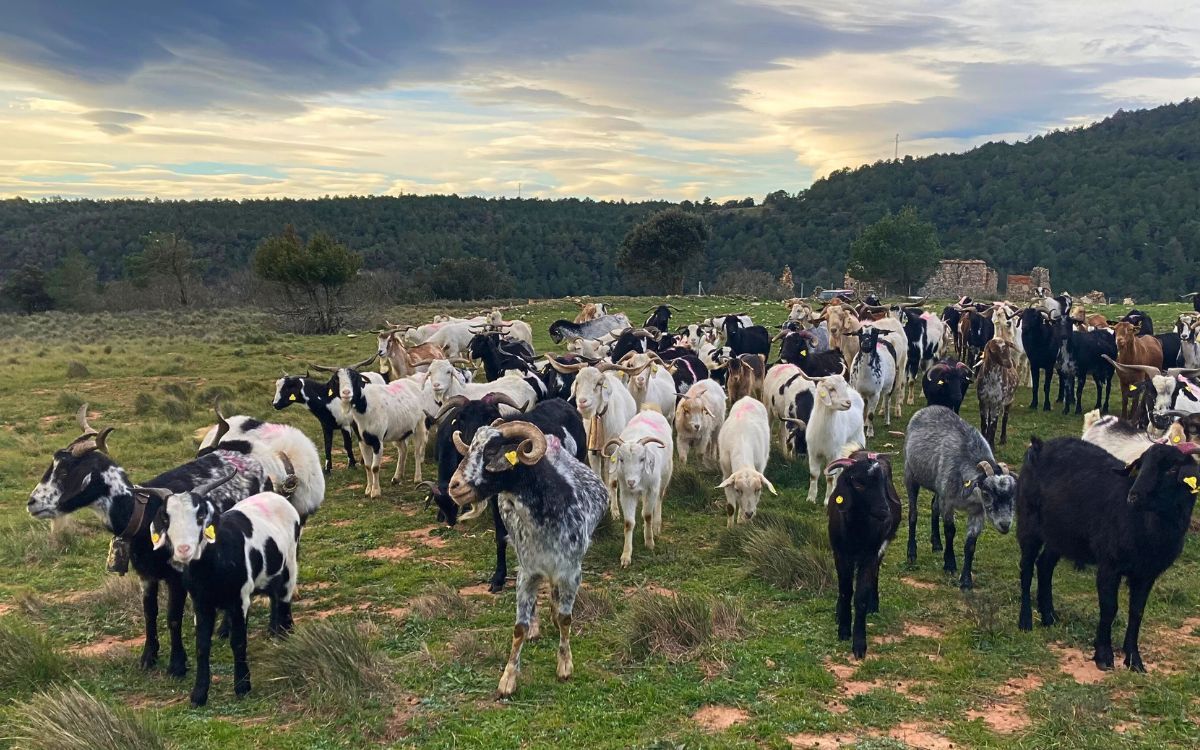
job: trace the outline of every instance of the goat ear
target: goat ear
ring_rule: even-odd
[[[1120,475],[1133,478],[1137,477],[1141,468],[1142,459],[1139,456],[1139,458],[1119,469],[1114,469],[1114,472]]]

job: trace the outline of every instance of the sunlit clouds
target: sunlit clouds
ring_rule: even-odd
[[[53,3],[54,9],[3,10],[0,39],[0,195],[195,198],[435,193],[611,199],[759,197],[775,189],[794,191],[832,170],[892,157],[898,132],[901,155],[925,155],[1092,122],[1119,108],[1143,107],[1200,95],[1200,13],[1194,3],[931,3],[735,2],[487,3],[456,0],[437,4],[215,2],[186,9],[147,3]]]

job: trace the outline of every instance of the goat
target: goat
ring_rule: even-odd
[[[458,376],[450,360],[439,360],[430,365],[428,380],[434,396],[434,401],[439,407],[447,399],[457,395],[464,395],[473,400],[478,400],[490,393],[504,393],[520,406],[514,410],[518,412],[526,411],[536,403],[537,394],[531,384],[518,375],[508,374],[486,383],[465,383]]]
[[[716,464],[718,459],[718,435],[726,415],[726,396],[723,388],[713,380],[702,380],[692,385],[685,394],[681,395],[675,410],[674,426],[678,434],[676,446],[681,463],[686,464],[691,453],[695,451],[703,464]]]
[[[778,422],[780,451],[787,455],[797,456],[806,451],[803,429],[796,430],[789,419],[807,420],[811,417],[813,390],[812,381],[800,377],[802,371],[796,365],[782,363],[774,366],[768,371],[764,380],[764,402],[773,421]],[[798,432],[798,439],[788,440]]]
[[[484,366],[485,377],[488,382],[494,381],[504,376],[507,372],[514,371],[524,376],[534,372],[534,353],[531,347],[522,342],[503,339],[500,333],[493,332],[475,334],[468,347],[468,352],[471,359],[480,361]]]
[[[939,405],[949,408],[957,414],[972,381],[973,373],[967,365],[952,358],[947,358],[941,360],[929,369],[921,382],[927,406]]]
[[[847,456],[834,461],[824,470],[828,481],[833,483],[834,501],[827,506],[828,535],[837,570],[839,591],[837,603],[838,636],[841,641],[853,637],[852,648],[855,658],[862,659],[867,654],[866,619],[868,613],[878,612],[878,589],[879,569],[889,542],[895,538],[901,519],[901,502],[893,484],[890,462],[884,455],[853,449]],[[851,601],[854,605],[853,628],[851,624]]]
[[[475,334],[493,332],[501,333],[507,341],[523,344],[532,352],[533,342],[532,328],[528,323],[520,319],[504,320],[501,311],[497,309],[493,309],[486,318],[485,325],[471,330]]]
[[[942,321],[937,317],[918,308],[903,308],[900,312],[908,348],[906,362],[906,402],[910,405],[914,403],[917,380],[922,380],[930,368],[939,360],[942,350],[944,327]]]
[[[1119,322],[1129,323],[1135,329],[1138,336],[1154,336],[1154,328],[1152,318],[1144,312],[1135,308],[1130,310],[1126,315],[1121,318]]]
[[[342,434],[344,448],[348,458],[348,468],[353,469],[356,463],[351,434],[353,420],[334,394],[335,383],[328,381],[318,381],[307,374],[303,376],[293,376],[284,371],[277,381],[272,406],[277,410],[282,410],[294,403],[304,404],[318,421],[322,429],[325,460],[323,471],[327,474],[332,470],[332,442],[334,429]],[[372,382],[383,385],[386,381],[381,373],[363,372],[363,377]],[[374,356],[352,367],[356,370],[369,364],[374,360]],[[338,368],[319,368],[336,374]]]
[[[303,524],[324,502],[326,484],[316,447],[302,431],[288,425],[265,422],[248,416],[236,415],[226,419],[217,407],[217,424],[204,431],[197,455],[201,456],[219,449],[234,450],[251,456],[261,464],[276,491],[286,496],[300,516]]]
[[[734,356],[745,354],[759,354],[765,359],[769,357],[771,345],[771,336],[765,327],[759,325],[749,326],[744,325],[739,317],[733,316],[727,316],[724,320],[724,328],[726,335],[726,342]]]
[[[1038,409],[1038,401],[1039,383],[1043,391],[1044,411],[1051,411],[1050,390],[1059,348],[1059,339],[1049,313],[1041,309],[1031,307],[1022,311],[1019,316],[1021,331],[1022,348],[1028,360],[1032,381],[1032,398],[1029,408]],[[1041,381],[1043,372],[1045,379]]]
[[[636,402],[626,386],[614,373],[589,366],[578,364],[571,394],[584,422],[587,439],[588,462],[594,472],[603,479],[610,492],[610,510],[614,518],[620,518],[615,490],[612,486],[607,464],[599,453],[608,440],[619,435],[624,428],[637,412]]]
[[[423,458],[427,439],[426,414],[421,389],[411,380],[403,379],[384,385],[367,382],[355,370],[344,368],[336,375],[338,394],[343,406],[351,415],[359,435],[367,479],[364,493],[367,497],[378,498],[382,495],[379,479],[384,443],[395,443],[399,449],[392,484],[399,483],[406,462],[409,444],[414,448],[414,482],[420,482]]]
[[[731,404],[746,396],[762,399],[765,373],[765,358],[758,354],[742,354],[729,359],[727,366],[726,391]]]
[[[642,508],[644,543],[648,550],[655,549],[655,536],[661,534],[662,506],[673,471],[673,450],[671,426],[663,415],[652,408],[642,410],[628,423],[619,436],[609,440],[600,453],[610,461],[624,523],[624,544],[620,559],[621,567],[627,567],[631,564],[633,539],[639,500]]]
[[[868,325],[859,332],[859,350],[851,364],[850,371],[850,383],[864,400],[864,420],[866,424],[866,437],[873,437],[875,433],[873,422],[876,408],[882,399],[886,424],[891,425],[890,400],[897,376],[896,353],[891,343],[881,339],[883,331]]]
[[[1081,439],[1099,447],[1128,465],[1142,455],[1149,446],[1155,443],[1145,431],[1138,428],[1131,422],[1113,415],[1102,416],[1100,410],[1093,410],[1085,415]]]
[[[1191,292],[1180,296],[1180,299],[1191,299],[1195,312],[1200,314],[1200,292]]]
[[[437,519],[452,527],[460,521],[475,517],[483,511],[482,506],[474,508],[466,514],[460,514],[459,506],[448,496],[448,485],[462,458],[452,438],[455,432],[467,443],[479,428],[504,420],[500,411],[501,405],[514,407],[512,400],[505,394],[490,394],[474,402],[461,395],[447,400],[434,421],[440,425],[435,445],[435,455],[437,463],[437,481],[421,483],[438,509]],[[586,461],[586,438],[581,417],[575,408],[559,397],[539,402],[529,413],[520,415],[521,419],[537,426],[544,434],[557,436],[566,450],[582,461]],[[507,576],[507,554],[508,532],[498,508],[496,496],[487,497],[487,505],[491,512],[496,546],[496,562],[494,572],[489,582],[489,591],[497,593],[503,590]]]
[[[845,381],[844,374],[836,374],[817,379],[809,378],[801,372],[801,377],[813,383],[815,393],[810,417],[806,420],[798,417],[786,420],[797,428],[804,430],[810,473],[807,500],[815,504],[817,497],[819,477],[823,476],[823,469],[834,460],[840,457],[843,446],[849,443],[866,445],[863,420],[864,406],[862,396]],[[832,494],[833,483],[826,480],[825,505]]]
[[[669,328],[669,322],[672,311],[679,311],[674,306],[666,304],[661,304],[644,312],[650,314],[645,323],[643,328],[653,328],[659,331],[667,331]]]
[[[1145,365],[1161,370],[1163,366],[1163,355],[1161,342],[1152,336],[1139,336],[1135,334],[1134,324],[1124,320],[1115,327],[1115,335],[1117,351],[1116,361],[1121,364],[1134,366]],[[1121,383],[1122,403],[1122,417],[1129,417],[1130,388],[1144,379],[1138,370],[1118,369],[1118,377]]]
[[[732,405],[728,417],[721,426],[718,438],[720,462],[723,480],[717,487],[725,490],[727,522],[728,527],[751,520],[755,514],[761,493],[764,486],[774,495],[778,494],[773,485],[763,474],[769,458],[770,434],[767,411],[760,401],[749,397],[744,397]]]
[[[917,501],[922,487],[934,493],[932,546],[934,551],[941,550],[941,541],[936,532],[938,511],[943,518],[945,538],[944,571],[952,573],[958,570],[953,547],[956,511],[965,511],[968,519],[967,537],[963,547],[963,565],[959,585],[964,591],[973,588],[972,566],[977,539],[989,520],[1002,535],[1008,533],[1012,520],[1016,478],[1005,465],[996,462],[991,447],[981,434],[955,413],[943,406],[930,406],[917,411],[910,420],[906,433],[904,480],[908,495],[908,563],[916,563],[916,545]]]
[[[1185,313],[1180,315],[1173,329],[1180,339],[1180,350],[1179,365],[1188,368],[1200,367],[1200,314],[1194,313]]]
[[[529,422],[515,421],[479,428],[469,446],[457,435],[454,443],[464,456],[448,487],[450,496],[460,507],[492,495],[498,496],[500,511],[521,562],[516,582],[516,620],[509,658],[496,690],[502,698],[514,694],[524,641],[536,633],[536,599],[542,579],[548,579],[554,620],[559,630],[557,675],[560,680],[568,679],[574,670],[570,642],[573,606],[582,577],[582,562],[593,534],[603,514],[607,490],[600,476],[567,452],[555,436],[548,437]]]
[[[297,551],[302,523],[296,510],[281,494],[266,492],[250,496],[224,511],[207,496],[211,491],[235,475],[230,474],[183,492],[150,486],[141,489],[158,497],[163,506],[149,528],[155,551],[170,548],[172,564],[183,570],[183,578],[194,605],[197,670],[190,698],[193,708],[206,705],[211,681],[210,652],[217,610],[223,610],[230,625],[229,640],[234,659],[234,693],[241,698],[252,689],[247,658],[247,618],[252,593],[266,593],[271,600],[269,629],[272,634],[283,635],[292,630],[291,603],[298,577]]]
[[[1094,445],[1069,437],[1046,441],[1033,437],[1025,457],[1018,499],[1018,538],[1020,546],[1021,605],[1018,625],[1021,630],[1032,630],[1031,586],[1035,562],[1038,576],[1038,605],[1043,625],[1050,626],[1057,620],[1052,593],[1052,579],[1057,563],[1062,556],[1080,565],[1097,564],[1096,583],[1100,612],[1094,645],[1093,661],[1101,671],[1114,667],[1111,628],[1116,613],[1120,579],[1126,578],[1129,589],[1129,617],[1123,647],[1125,665],[1133,671],[1145,672],[1138,641],[1144,608],[1155,580],[1176,561],[1183,548],[1200,481],[1200,470],[1191,457],[1200,452],[1198,444],[1153,445],[1128,466]]]
[[[620,371],[625,379],[627,387],[639,411],[645,404],[651,404],[670,421],[673,417],[677,394],[673,376],[659,357],[654,353],[644,354],[629,353],[622,363],[615,364],[601,363],[602,369]]]
[[[568,338],[598,339],[605,335],[614,331],[630,327],[630,320],[623,314],[602,316],[582,323],[575,323],[563,319],[557,320],[550,325],[549,333],[554,343],[558,344]]]
[[[605,303],[585,303],[580,300],[574,300],[580,306],[580,310],[573,322],[579,324],[590,321],[608,314]]]
[[[993,339],[983,347],[982,360],[976,375],[976,389],[979,402],[981,431],[990,446],[995,446],[997,422],[1001,423],[1000,445],[1006,444],[1009,413],[1018,382],[1018,372],[1012,357],[1015,346],[1001,339]]]
[[[1061,344],[1059,373],[1064,392],[1064,414],[1068,413],[1073,399],[1076,414],[1082,413],[1082,395],[1086,380],[1090,374],[1096,386],[1097,395],[1095,408],[1107,411],[1110,399],[1113,368],[1110,363],[1118,350],[1113,336],[1106,331],[1100,330],[1083,331],[1069,330],[1063,325],[1063,339]]]
[[[436,344],[426,343],[411,347],[406,347],[395,329],[377,331],[377,355],[381,364],[381,368],[386,367],[386,373],[393,379],[409,377],[423,367],[427,367],[432,360],[446,358],[445,352]]]
[[[710,375],[709,369],[699,357],[691,354],[668,359],[668,370],[672,375],[676,393],[684,393],[694,384],[709,379]]]
[[[106,437],[116,428],[106,427],[98,431],[89,425],[85,403],[76,417],[84,433],[54,455],[52,462],[30,496],[26,510],[36,519],[54,519],[88,506],[95,510],[111,535],[109,570],[123,575],[131,563],[141,581],[145,639],[139,664],[148,671],[157,664],[159,645],[157,626],[159,584],[167,585],[167,620],[170,637],[169,675],[183,677],[187,669],[181,629],[186,593],[181,573],[170,565],[169,556],[153,547],[149,525],[162,506],[158,497],[135,489],[123,468],[107,455]],[[244,498],[269,488],[269,481],[259,462],[247,454],[221,448],[150,479],[148,485],[183,492],[235,471],[237,476],[210,492],[210,499],[223,509]]]
[[[1147,365],[1129,365],[1109,360],[1121,375],[1132,379],[1143,378],[1127,390],[1130,394],[1145,392],[1145,396],[1141,399],[1147,411],[1146,422],[1160,433],[1169,426],[1172,416],[1200,412],[1200,386],[1188,379],[1200,373],[1200,369],[1188,368],[1170,368],[1164,371]]]

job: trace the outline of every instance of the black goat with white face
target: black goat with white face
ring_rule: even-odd
[[[890,463],[884,455],[857,450],[845,458],[834,460],[826,469],[826,474],[834,484],[832,501],[827,506],[829,540],[833,551],[838,576],[839,592],[837,606],[838,636],[841,641],[853,638],[852,648],[856,658],[864,658],[867,649],[866,616],[878,610],[878,576],[882,558],[890,541],[894,539],[901,520],[900,499],[893,485]],[[854,605],[853,627],[851,623],[851,601]]]
[[[272,405],[278,411],[297,403],[305,405],[319,423],[322,429],[325,460],[324,471],[327,475],[332,469],[332,443],[335,430],[340,432],[348,459],[348,468],[355,468],[355,457],[351,433],[348,428],[352,423],[335,393],[336,383],[315,379],[310,376],[292,376],[284,373],[283,377],[276,380],[276,389]]]
[[[498,685],[498,694],[504,698],[515,692],[523,642],[537,633],[536,604],[538,590],[543,579],[549,583],[553,619],[559,630],[557,677],[564,681],[574,672],[570,641],[573,607],[582,576],[582,563],[593,533],[608,506],[608,492],[598,474],[565,449],[557,437],[547,435],[527,421],[515,421],[479,428],[470,446],[455,432],[455,444],[464,457],[447,488],[452,499],[460,507],[497,495],[499,509],[521,562],[517,580],[517,615],[509,659]]]
[[[36,518],[49,519],[91,507],[114,536],[109,568],[122,574],[130,563],[141,580],[145,635],[140,665],[149,670],[157,664],[159,649],[157,624],[159,584],[167,586],[167,616],[170,639],[169,675],[179,677],[187,673],[186,656],[180,633],[186,592],[180,572],[170,564],[169,552],[154,548],[149,524],[162,508],[162,501],[156,496],[137,490],[122,468],[107,453],[106,440],[113,428],[96,431],[87,423],[85,403],[78,418],[84,433],[64,449],[55,452],[52,462],[28,500],[28,512]],[[150,479],[150,485],[180,493],[233,473],[234,477],[209,493],[209,499],[217,506],[225,509],[243,498],[268,488],[269,482],[261,464],[250,455],[221,448]]]
[[[1018,625],[1021,630],[1032,630],[1031,585],[1035,563],[1038,577],[1038,605],[1043,625],[1050,626],[1057,620],[1052,593],[1052,578],[1060,557],[1080,565],[1095,564],[1099,609],[1093,659],[1099,670],[1113,669],[1114,660],[1111,636],[1121,578],[1126,578],[1129,590],[1129,618],[1123,647],[1125,665],[1134,671],[1145,672],[1138,643],[1144,607],[1154,582],[1181,554],[1197,495],[1200,491],[1200,469],[1192,459],[1200,450],[1196,443],[1152,444],[1129,466],[1099,447],[1072,437],[1043,442],[1035,436],[1025,457],[1017,504],[1017,534],[1021,549],[1021,607]]]
[[[247,656],[247,618],[252,593],[267,594],[271,599],[270,633],[282,636],[292,629],[291,602],[298,578],[297,549],[301,528],[300,516],[286,498],[273,492],[265,492],[243,499],[225,512],[207,495],[234,476],[230,474],[183,492],[151,487],[141,489],[157,497],[163,505],[150,528],[155,550],[170,550],[172,565],[181,570],[196,613],[196,677],[190,700],[194,707],[206,704],[211,680],[210,651],[217,610],[224,611],[230,625],[230,644],[234,658],[234,693],[241,697],[251,690]]]

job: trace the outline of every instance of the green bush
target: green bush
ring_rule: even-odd
[[[113,707],[93,697],[79,687],[51,689],[36,695],[18,710],[12,710],[11,738],[21,750],[164,750],[171,747],[153,723],[124,707]]]

